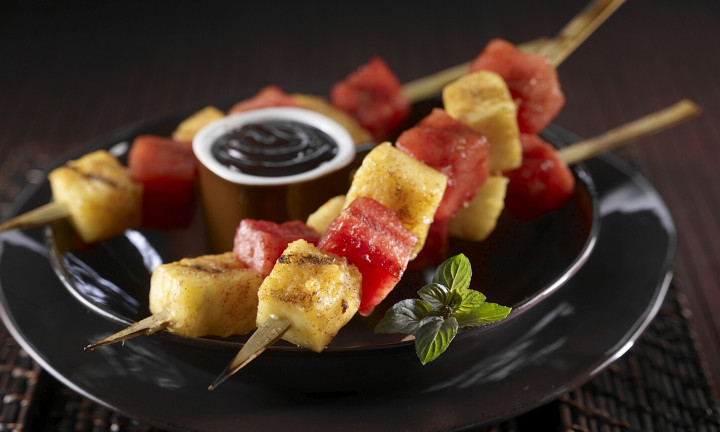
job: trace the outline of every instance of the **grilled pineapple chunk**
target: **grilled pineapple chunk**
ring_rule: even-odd
[[[339,195],[330,199],[322,205],[314,212],[308,216],[306,224],[316,230],[317,232],[322,234],[330,225],[333,221],[341,212],[344,206],[346,198],[345,195]]]
[[[189,258],[157,267],[152,275],[149,303],[151,313],[155,314],[169,310],[170,316],[167,330],[190,337],[213,336],[226,337],[235,334],[244,334],[255,329],[258,299],[257,291],[263,279],[259,272],[244,267],[231,251],[220,255],[207,255],[194,258]]]
[[[272,315],[290,320],[290,326],[283,336],[285,340],[316,352],[322,351],[338,332],[353,316],[359,307],[361,296],[361,275],[355,266],[348,264],[345,258],[323,252],[304,240],[298,240],[290,243],[260,287],[258,295],[259,299],[257,318],[258,327]]]
[[[192,141],[196,133],[205,126],[226,116],[224,112],[213,106],[208,106],[196,112],[181,122],[172,134],[172,138],[177,141]]]
[[[70,221],[81,238],[88,243],[98,241],[121,234],[127,229],[140,227],[141,219],[142,185],[132,181],[125,167],[113,156],[105,150],[98,150],[75,160],[69,161],[65,165],[54,170],[48,176],[54,200],[67,206],[70,214]]]
[[[358,123],[357,120],[345,112],[335,107],[325,99],[319,96],[304,94],[293,94],[292,98],[302,107],[320,113],[334,120],[346,129],[355,144],[361,144],[371,142],[372,138],[371,134]]]
[[[431,168],[385,142],[374,148],[364,159],[354,178],[346,197],[345,208],[359,196],[372,198],[395,212],[404,227],[417,236],[417,242],[410,259],[414,258],[424,245],[429,228],[447,185],[447,176]]]
[[[481,71],[465,76],[446,86],[443,90],[443,101],[446,112],[454,118],[470,126],[486,137],[489,143],[489,167],[491,172],[504,171],[519,167],[522,162],[522,150],[519,138],[519,129],[517,123],[517,108],[503,79],[497,74],[487,71]]]
[[[474,241],[481,241],[487,238],[495,228],[498,219],[504,207],[504,202],[508,180],[507,178],[500,175],[493,175],[488,178],[486,182],[478,191],[475,197],[464,207],[459,210],[449,222],[448,231],[451,236]]]

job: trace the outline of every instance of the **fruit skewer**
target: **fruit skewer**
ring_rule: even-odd
[[[53,170],[48,175],[53,201],[14,218],[0,225],[0,231],[32,228],[67,218],[84,243],[92,243],[116,236],[131,228],[159,228],[168,229],[186,226],[193,215],[195,192],[196,161],[189,142],[151,135],[140,135],[134,139],[128,155],[128,166],[123,166],[115,156],[104,150],[94,151]]]
[[[152,315],[100,341],[89,345],[84,349],[89,350],[119,342],[142,335],[147,335],[166,329],[174,333],[189,337],[215,336],[226,337],[235,334],[245,334],[255,329],[255,317],[257,309],[257,291],[264,278],[260,273],[243,265],[231,251],[223,254],[186,258],[176,262],[164,264],[155,269],[151,277],[149,300],[149,307]]]
[[[534,52],[548,57],[556,68],[615,12],[626,0],[595,0],[564,26],[557,36],[551,39],[541,38],[518,45],[518,49],[524,52]],[[417,103],[437,94],[448,84],[467,74],[473,61],[469,61],[440,71],[430,75],[404,84],[403,91],[410,103]]]
[[[558,150],[535,134],[522,134],[523,162],[519,168],[503,173],[509,180],[504,203],[508,212],[520,220],[531,220],[561,208],[572,197],[575,186],[575,179],[568,166],[573,165],[603,153],[674,126],[700,114],[701,110],[699,106],[690,100],[684,99],[664,109],[655,112],[589,139],[584,140]]]
[[[640,138],[668,128],[699,113],[699,107],[691,101],[683,100],[668,108],[644,117],[628,124],[612,130],[602,135],[602,139],[592,139],[577,143],[569,148],[573,149],[570,153],[582,153],[585,158],[593,157],[603,151],[607,151]],[[211,391],[258,356],[269,346],[275,343],[293,325],[284,317],[282,312],[275,314],[275,310],[270,306],[271,311],[266,313],[264,319],[258,313],[258,321],[260,325],[248,342],[239,352],[209,388]],[[397,150],[388,145],[380,145],[375,152],[368,155],[370,162],[367,166],[374,166],[373,158],[376,162],[383,161],[396,157]],[[358,190],[364,190],[363,186],[353,184],[346,200],[361,199],[354,196],[362,196],[363,192],[358,195]],[[366,173],[361,166],[356,177],[359,183],[366,183]],[[372,189],[383,183],[382,179],[367,180]],[[332,225],[325,233],[333,231]],[[438,196],[442,196],[442,191],[438,191]],[[380,200],[385,201],[382,197],[375,196]],[[382,172],[382,170],[373,170],[373,172]],[[321,247],[326,244],[321,240]],[[390,290],[396,282],[391,283]],[[367,286],[363,282],[363,290]],[[388,203],[391,208],[393,203]],[[366,277],[365,271],[362,278]],[[259,296],[262,304],[262,296]]]

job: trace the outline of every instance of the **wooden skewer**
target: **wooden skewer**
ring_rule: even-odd
[[[549,58],[555,67],[559,66],[572,52],[576,49],[627,0],[597,0],[592,3],[582,12],[570,21],[561,31],[558,36],[554,38],[547,44],[537,52]]]
[[[15,229],[25,229],[40,226],[55,221],[69,217],[70,213],[69,209],[65,204],[56,202],[51,202],[42,206],[18,216],[0,225],[0,231]]]
[[[626,0],[596,0],[575,17],[559,32],[558,36],[552,39],[542,38],[518,45],[519,49],[526,52],[536,52],[548,56],[554,66],[558,66],[576,49],[604,22],[623,4]],[[407,83],[403,85],[403,92],[411,104],[425,100],[441,91],[444,86],[456,80],[466,74],[470,68],[471,62],[468,62],[445,69],[433,74]]]
[[[683,99],[673,105],[606,132],[596,137],[585,140],[563,148],[558,151],[561,158],[569,165],[577,163],[639,139],[672,127],[700,114],[702,110],[695,102]]]
[[[165,310],[156,314],[154,314],[98,342],[86,346],[84,350],[91,351],[100,347],[127,340],[142,335],[149,335],[165,329],[170,324],[171,314],[169,310]]]
[[[290,322],[284,318],[271,315],[254,333],[224,370],[208,388],[212,391],[238,371],[257,357],[268,347],[277,342],[290,326]]]

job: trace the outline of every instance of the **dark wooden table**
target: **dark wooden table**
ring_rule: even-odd
[[[244,97],[271,83],[290,90],[309,90],[323,95],[333,83],[376,54],[384,58],[403,82],[473,59],[489,39],[498,36],[517,43],[553,34],[584,7],[585,1],[559,0],[535,1],[473,1],[441,2],[405,1],[327,2],[170,2],[31,2],[7,1],[0,3],[0,171],[21,169],[24,162],[15,157],[20,149],[32,149],[35,163],[56,159],[126,125],[223,100]],[[710,381],[716,389],[720,381],[720,277],[720,175],[716,166],[720,163],[720,2],[713,0],[630,0],[558,69],[568,103],[556,122],[582,136],[591,136],[687,97],[702,105],[705,114],[695,120],[637,143],[621,152],[639,162],[670,207],[680,233],[674,283],[688,300],[692,326]],[[0,184],[0,193],[10,198],[19,192],[17,184]],[[27,181],[38,182],[37,166],[28,166]]]

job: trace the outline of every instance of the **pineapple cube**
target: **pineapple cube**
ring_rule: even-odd
[[[505,171],[520,167],[522,160],[522,149],[519,137],[519,129],[517,123],[517,107],[512,98],[505,82],[499,75],[488,71],[480,71],[465,76],[446,86],[443,90],[443,101],[446,112],[454,118],[468,125],[486,137],[489,144],[489,167],[491,172]]]
[[[167,330],[190,337],[213,336],[226,337],[235,334],[243,334],[254,330],[258,299],[257,292],[263,278],[259,272],[244,267],[231,251],[220,255],[207,255],[194,258],[186,258],[179,261],[162,265],[156,268],[152,275],[149,303],[151,313],[155,314],[167,310],[171,311],[170,321]]]
[[[139,227],[141,222],[142,185],[133,181],[124,166],[106,150],[98,150],[75,160],[69,161],[65,165],[54,170],[48,176],[54,200],[67,206],[70,214],[70,221],[81,238],[88,243],[98,241],[121,234],[127,229]]]
[[[333,221],[341,212],[344,206],[346,198],[345,195],[339,195],[330,199],[316,210],[316,211],[309,215],[307,219],[306,224],[322,234],[330,225]]]
[[[320,113],[334,120],[342,126],[350,135],[353,141],[356,145],[371,142],[372,138],[371,134],[359,124],[355,118],[343,111],[335,107],[324,98],[318,96],[306,94],[293,94],[292,98],[302,107]]]
[[[495,229],[497,221],[504,207],[504,201],[508,182],[508,178],[498,175],[494,175],[489,177],[485,184],[479,189],[476,195],[465,207],[460,209],[449,222],[448,231],[451,236],[474,241],[481,241],[487,238],[490,234]]]
[[[225,117],[225,113],[217,108],[212,106],[208,106],[196,112],[181,122],[176,128],[172,134],[172,138],[177,141],[192,141],[196,133],[205,126],[215,121]]]
[[[344,325],[351,319],[358,309],[361,297],[361,274],[356,267],[348,263],[345,258],[323,252],[304,240],[298,240],[290,243],[260,287],[258,295],[259,299],[257,318],[257,325],[261,325],[272,315],[289,320],[290,326],[281,338],[316,352],[322,351]]]
[[[412,260],[423,247],[428,231],[447,185],[447,176],[404,153],[386,142],[375,147],[364,159],[354,178],[346,197],[345,207],[361,196],[372,198],[395,212],[404,227],[417,236],[417,242],[411,255]]]

